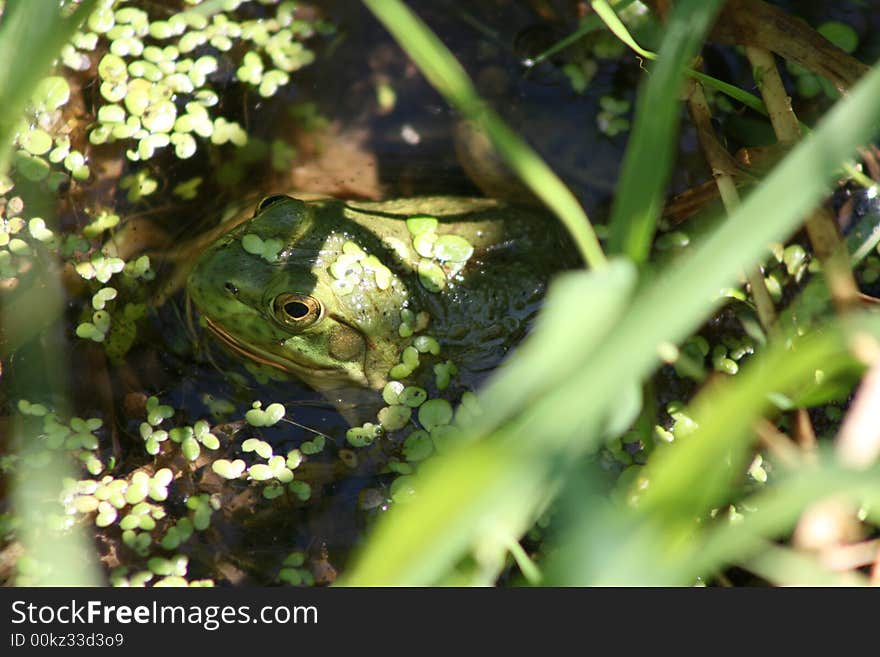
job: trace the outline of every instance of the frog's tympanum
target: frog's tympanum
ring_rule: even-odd
[[[231,348],[259,364],[294,375],[327,395],[353,419],[366,419],[362,413],[351,413],[353,391],[382,392],[385,404],[410,411],[379,414],[387,429],[399,428],[425,400],[434,397],[459,397],[463,391],[474,388],[527,331],[553,273],[576,264],[576,255],[561,227],[549,216],[487,199],[434,197],[380,202],[302,201],[286,196],[272,196],[261,202],[253,218],[243,222],[208,247],[195,264],[188,281],[188,292],[208,328]]]

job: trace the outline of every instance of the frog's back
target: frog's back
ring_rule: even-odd
[[[512,205],[492,199],[431,197],[380,202],[347,203],[346,215],[375,229],[377,219],[384,218],[389,222],[383,229],[387,243],[403,244],[407,255],[403,267],[418,272],[420,266],[431,268],[433,259],[424,255],[435,256],[440,238],[449,235],[464,238],[474,250],[460,268],[444,266],[445,279],[440,290],[423,276],[412,287],[412,308],[426,311],[430,318],[430,333],[435,336],[463,370],[463,380],[478,380],[498,364],[501,357],[527,333],[540,307],[548,284],[555,274],[580,265],[576,249],[560,222],[550,214],[533,207]],[[437,219],[434,254],[428,249],[419,254],[416,249],[419,239],[405,218],[432,217]]]

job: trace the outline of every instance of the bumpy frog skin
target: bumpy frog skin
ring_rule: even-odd
[[[527,331],[552,273],[577,264],[569,242],[553,218],[486,199],[436,197],[381,202],[301,201],[285,196],[265,198],[255,215],[216,241],[199,257],[188,279],[188,293],[207,325],[225,344],[259,363],[293,374],[320,391],[356,388],[382,390],[391,379],[442,390],[446,385],[432,366],[452,361],[458,385],[472,388]]]

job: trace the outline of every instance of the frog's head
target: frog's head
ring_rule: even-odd
[[[315,205],[284,196],[272,196],[263,200],[252,217],[212,244],[199,258],[190,275],[186,289],[208,328],[232,349],[260,363],[293,374],[318,390],[330,390],[353,385],[378,389],[385,384],[388,371],[399,359],[401,347],[397,332],[400,305],[407,293],[397,278],[379,287],[369,267],[339,267],[343,250],[352,251],[352,239],[364,230],[345,221],[340,204],[322,207],[319,217]]]

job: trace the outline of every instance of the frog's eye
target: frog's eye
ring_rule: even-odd
[[[271,195],[262,199],[259,203],[256,210],[255,215],[264,211],[275,204],[291,199],[291,197],[286,195]]]
[[[275,297],[272,305],[275,318],[279,323],[288,328],[301,330],[311,326],[321,319],[323,312],[323,306],[319,300],[311,296],[291,293],[282,293]]]

